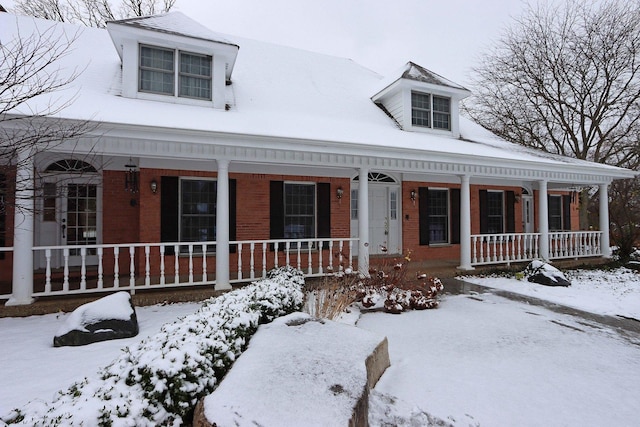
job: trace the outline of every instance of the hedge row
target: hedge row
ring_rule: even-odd
[[[275,318],[298,310],[302,307],[304,278],[297,270],[287,267],[272,270],[267,277],[248,286],[206,301],[200,310],[173,323],[164,325],[159,333],[144,340],[132,348],[127,348],[112,364],[101,370],[99,380],[85,380],[72,386],[49,403],[32,401],[23,410],[15,410],[3,421],[9,424],[19,423],[36,426],[88,425],[109,426],[178,426],[189,421],[196,402],[202,397],[212,392],[240,354],[244,351],[259,324],[269,322]]]

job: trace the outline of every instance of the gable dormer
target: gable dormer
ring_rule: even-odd
[[[126,97],[187,104],[209,106],[220,109],[225,109],[225,86],[231,82],[231,76],[239,47],[179,12],[171,12],[165,14],[107,22],[107,29],[122,61],[122,96]]]
[[[407,62],[401,70],[382,83],[381,88],[371,99],[393,117],[402,129],[408,131],[426,132],[459,137],[459,102],[471,94],[467,89],[412,62]]]

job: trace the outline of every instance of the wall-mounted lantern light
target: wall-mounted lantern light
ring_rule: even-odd
[[[413,188],[410,192],[410,198],[414,205],[415,205],[416,197],[416,190],[414,189]]]
[[[344,192],[345,191],[341,188],[343,187],[338,187],[336,191],[336,195],[338,200],[341,200],[343,196]]]
[[[154,178],[150,183],[150,188],[153,194],[155,194],[157,193],[158,185],[157,181]]]
[[[124,165],[127,169],[125,177],[125,191],[133,193],[137,193],[139,189],[138,183],[139,181],[139,173],[137,165],[133,163],[132,159],[130,156],[128,163]]]

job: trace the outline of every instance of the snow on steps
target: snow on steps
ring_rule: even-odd
[[[317,426],[368,426],[368,394],[389,365],[388,344],[385,337],[348,325],[314,318],[302,313],[292,313],[260,327],[251,340],[248,348],[238,359],[231,370],[213,393],[200,401],[196,408],[193,427],[228,426],[271,426],[294,425]]]

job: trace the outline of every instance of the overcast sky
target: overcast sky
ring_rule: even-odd
[[[478,53],[486,50],[525,7],[523,0],[177,0],[175,8],[215,31],[300,48],[311,51],[349,58],[383,75],[391,74],[409,60],[413,61],[462,85],[469,85],[469,67],[476,63]]]

